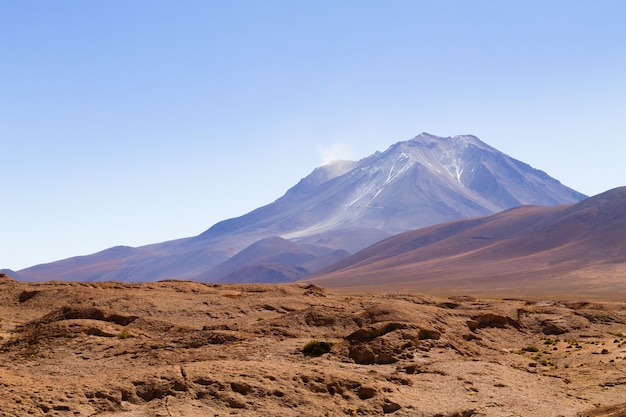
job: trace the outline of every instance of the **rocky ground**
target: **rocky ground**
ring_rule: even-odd
[[[379,416],[387,414],[397,416],[626,416],[626,303],[479,299],[461,296],[438,298],[412,293],[342,294],[306,284],[264,285],[215,285],[174,281],[139,284],[101,283],[21,283],[2,276],[0,282],[0,416],[44,415],[49,416]]]

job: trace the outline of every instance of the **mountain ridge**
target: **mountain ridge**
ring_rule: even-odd
[[[222,264],[258,241],[275,236],[302,247],[292,249],[296,253],[314,249],[320,253],[342,250],[353,253],[394,234],[456,219],[484,215],[525,204],[553,205],[579,201],[585,196],[563,185],[546,174],[508,156],[469,134],[445,138],[423,133],[407,141],[397,142],[383,152],[377,152],[358,161],[337,161],[317,168],[275,201],[241,216],[217,223],[196,236],[129,249],[107,250],[86,257],[72,258],[21,270],[20,275],[30,279],[150,281],[165,279],[199,279],[209,282],[221,281],[226,275],[236,272]],[[309,273],[317,272],[298,262],[284,265],[293,268],[305,268]],[[267,265],[272,253],[254,258]],[[251,269],[252,264],[239,263],[238,267]],[[318,261],[315,268],[327,267]]]
[[[459,220],[399,234],[363,250],[306,278],[307,282],[334,287],[352,287],[367,286],[371,289],[378,285],[375,276],[385,271],[385,285],[423,290],[426,286],[432,291],[448,291],[452,289],[467,291],[484,291],[490,287],[506,288],[509,293],[519,292],[521,287],[534,286],[538,289],[545,287],[547,281],[554,288],[565,284],[585,294],[595,291],[615,292],[614,297],[626,297],[626,285],[621,282],[626,270],[626,187],[620,187],[589,198],[581,202],[552,207],[538,206],[523,206],[487,216]]]

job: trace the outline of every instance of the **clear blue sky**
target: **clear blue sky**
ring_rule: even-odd
[[[196,235],[217,222],[272,202],[328,158],[358,159],[425,131],[440,136],[472,134],[507,154],[539,168],[578,191],[591,195],[626,184],[626,1],[495,1],[369,1],[365,0],[263,1],[69,1],[1,0],[0,5],[0,136],[2,204],[0,223],[0,266],[15,269],[97,251],[120,244],[134,246]]]

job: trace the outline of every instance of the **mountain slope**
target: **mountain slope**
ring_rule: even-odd
[[[438,137],[423,133],[408,141],[396,143],[384,152],[378,152],[359,161],[338,161],[318,168],[274,202],[240,217],[219,222],[198,236],[136,248],[109,250],[96,254],[33,267],[18,272],[29,280],[97,280],[148,281],[171,278],[198,279],[218,282],[235,270],[227,267],[229,259],[256,242],[274,236],[290,241],[293,256],[311,250],[311,245],[317,246],[318,258],[297,263],[251,258],[246,262],[235,261],[237,269],[266,263],[287,265],[313,272],[337,260],[335,256],[326,256],[336,250],[353,253],[394,234],[455,219],[488,214],[525,204],[554,205],[579,201],[585,197],[545,174],[492,148],[473,136]],[[258,280],[253,275],[249,281]]]
[[[328,230],[373,228],[393,234],[454,219],[491,213],[526,204],[555,205],[582,200],[585,196],[564,186],[546,174],[508,156],[487,145],[472,135],[443,138],[424,133],[408,141],[396,143],[383,153],[377,153],[356,163],[324,166],[317,169],[274,203],[237,218],[218,223],[200,236],[209,238],[225,233],[243,233],[262,230],[289,237],[307,236]]]
[[[24,280],[24,278],[14,271],[9,269],[0,269],[0,279],[13,279],[19,281]]]
[[[251,280],[263,282],[284,282],[293,281],[311,273],[305,266],[309,266],[314,270],[318,270],[317,263],[323,258],[323,266],[333,263],[349,255],[349,252],[342,250],[336,250],[323,246],[307,244],[297,244],[276,236],[271,236],[254,243],[230,258],[208,271],[202,273],[193,277],[194,280],[203,281],[210,281],[217,277],[225,277],[219,281],[234,282],[251,282]],[[258,265],[257,269],[251,268]],[[261,274],[263,278],[259,278]]]
[[[568,291],[577,291],[582,295],[594,292],[614,292],[615,296],[626,297],[626,186],[594,196],[579,203],[552,207],[524,206],[488,216],[450,222],[400,234],[370,247],[327,268],[306,280],[317,284],[334,287],[407,288],[437,292],[455,290],[467,292],[478,292],[539,294],[543,291],[558,291],[560,287],[568,286]]]

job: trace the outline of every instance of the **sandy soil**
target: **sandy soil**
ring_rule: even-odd
[[[276,285],[213,285],[173,281],[139,284],[101,283],[22,283],[0,277],[0,416],[259,416],[523,416],[626,416],[626,303],[479,299],[467,296],[433,297],[413,293],[345,294],[306,284]],[[329,354],[303,354],[303,347],[314,340],[332,345]]]

